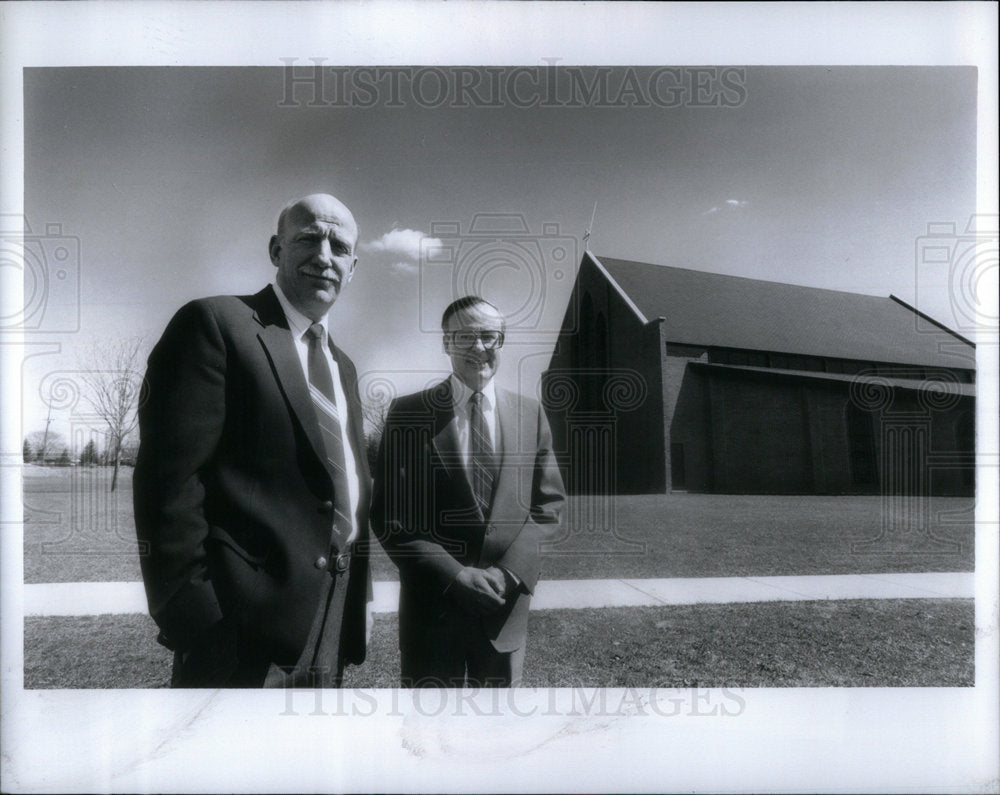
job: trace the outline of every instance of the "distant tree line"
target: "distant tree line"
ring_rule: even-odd
[[[115,467],[110,484],[110,491],[116,490],[120,465],[134,466],[138,445],[135,435],[137,424],[137,411],[141,390],[140,352],[143,342],[141,337],[95,341],[81,352],[77,376],[82,398],[88,409],[91,430],[97,433],[104,443],[100,451],[94,438],[90,438],[79,453],[71,449],[60,435],[47,429],[29,434],[23,442],[23,459],[25,463],[53,466],[91,465],[106,465]]]
[[[79,378],[84,399],[96,421],[91,429],[98,435],[89,439],[80,451],[72,449],[61,434],[49,430],[31,432],[23,441],[23,459],[25,463],[50,466],[114,466],[114,471],[109,490],[116,490],[119,465],[134,466],[138,450],[137,427],[137,410],[141,392],[140,350],[142,346],[142,338],[96,341],[80,357]],[[377,395],[363,402],[362,411],[366,440],[366,454],[372,467],[374,467],[389,401]],[[97,438],[104,442],[99,448]]]
[[[136,440],[128,438],[120,442],[111,439],[102,449],[93,438],[88,440],[79,453],[69,447],[61,433],[36,431],[29,434],[23,441],[23,463],[51,466],[89,465],[114,466],[118,462],[125,465],[134,465],[138,445]]]

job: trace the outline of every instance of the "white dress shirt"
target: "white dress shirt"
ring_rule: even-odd
[[[474,392],[453,374],[450,376],[459,443],[464,468],[469,469],[471,456],[470,407],[469,401]],[[483,398],[481,405],[487,432],[494,452],[499,452],[500,448],[498,442],[500,438],[496,407],[496,396],[494,383],[492,379],[482,390]]]
[[[347,542],[354,541],[358,535],[358,511],[360,496],[360,482],[357,471],[357,462],[351,439],[348,420],[348,403],[342,387],[338,365],[332,354],[328,344],[328,316],[324,317],[317,321],[323,327],[322,349],[331,372],[344,448],[346,471],[351,511],[354,518],[352,532]],[[286,297],[279,285],[275,283],[274,288],[287,320],[303,374],[308,385],[309,380],[308,369],[308,340],[304,337],[313,322],[294,307]]]

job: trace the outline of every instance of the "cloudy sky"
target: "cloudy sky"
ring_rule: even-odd
[[[589,248],[600,255],[884,296],[894,293],[950,325],[956,325],[945,270],[916,267],[916,244],[931,222],[955,222],[962,230],[975,208],[976,69],[969,67],[761,67],[688,71],[553,69],[540,62],[529,72],[442,69],[439,73],[401,70],[396,76],[322,69],[301,58],[293,85],[286,68],[46,68],[25,70],[25,214],[51,265],[60,238],[69,242],[68,267],[49,286],[34,318],[59,348],[25,363],[24,431],[44,428],[45,410],[40,395],[56,371],[75,369],[80,349],[95,340],[142,335],[145,354],[181,303],[209,294],[254,292],[274,277],[266,248],[279,209],[290,199],[315,191],[333,192],[351,207],[361,227],[360,269],[333,311],[333,332],[366,377],[408,392],[447,371],[436,323],[443,307],[459,293],[478,289],[513,317],[517,330],[506,349],[502,380],[531,393],[548,361],[593,214]],[[54,427],[66,430],[67,415],[57,410]]]

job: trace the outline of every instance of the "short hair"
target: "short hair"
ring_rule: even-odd
[[[503,315],[497,307],[490,302],[479,296],[473,295],[469,295],[457,299],[447,306],[443,313],[441,320],[441,324],[442,330],[446,330],[447,323],[450,318],[461,311],[475,306],[482,305],[489,306],[495,310],[501,319],[501,332],[505,334],[506,326],[506,322]]]

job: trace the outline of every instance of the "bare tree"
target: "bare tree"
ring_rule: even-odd
[[[108,441],[108,450],[114,469],[110,490],[116,489],[122,454],[123,441],[135,429],[137,422],[137,408],[142,376],[139,366],[139,353],[143,342],[142,338],[123,339],[93,343],[84,355],[81,370],[81,378],[86,388],[85,397],[97,416],[104,422]]]
[[[381,438],[383,432],[389,404],[387,399],[382,401],[374,400],[362,400],[362,416],[366,441],[366,453],[370,468],[374,470]]]
[[[35,431],[28,434],[25,440],[26,445],[30,447],[33,453],[33,460],[41,464],[51,463],[58,456],[54,451],[66,446],[66,441],[62,434],[50,430],[48,431]]]

